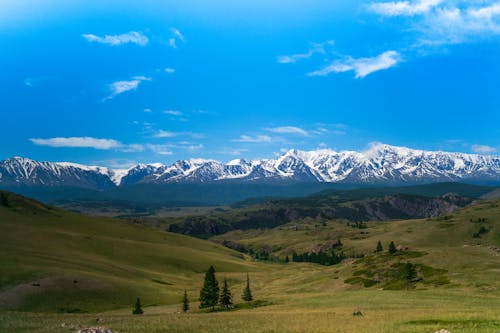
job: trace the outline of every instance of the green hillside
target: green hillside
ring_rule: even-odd
[[[363,273],[376,274],[373,266],[382,266],[399,262],[412,262],[446,270],[453,283],[461,287],[500,290],[500,280],[497,279],[500,266],[500,201],[482,201],[444,216],[426,219],[383,222],[378,221],[355,224],[345,220],[337,220],[327,221],[319,219],[307,219],[290,223],[271,229],[237,230],[213,237],[212,240],[230,245],[235,248],[251,249],[253,253],[266,250],[270,256],[283,260],[287,255],[291,260],[292,252],[303,253],[334,250],[348,254],[365,255],[364,259],[356,259],[353,265],[359,269],[344,271],[350,274],[358,271],[357,276],[365,276],[359,271],[370,270]],[[385,256],[388,246],[392,240],[396,245],[407,249],[394,256]],[[379,254],[374,252],[380,240],[385,251]],[[343,245],[339,248],[336,243],[340,240]]]
[[[302,219],[271,229],[234,231],[212,238],[216,242],[231,241],[255,250],[267,248],[273,256],[282,259],[293,251],[310,252],[330,247],[341,238],[342,246],[335,250],[363,254],[364,258],[348,258],[339,264],[330,266],[308,263],[259,261],[211,242],[106,218],[89,217],[66,212],[16,195],[1,193],[0,198],[0,301],[0,332],[31,333],[76,332],[78,327],[105,326],[120,333],[183,332],[220,332],[235,333],[258,332],[426,333],[446,329],[454,333],[497,333],[500,329],[500,283],[498,277],[500,262],[500,201],[481,201],[447,215],[429,219],[382,222],[368,222],[360,228],[345,220],[328,220]],[[227,278],[238,310],[210,313],[199,310],[196,302],[203,278],[203,273],[210,264],[215,264],[218,279]],[[241,297],[247,271],[250,275],[254,297],[261,307],[242,306]],[[145,313],[142,317],[131,315],[132,303],[138,295],[142,299]],[[181,298],[185,288],[188,293],[192,307],[188,314],[179,313]],[[393,254],[387,253],[388,245],[392,241],[402,249]],[[408,262],[415,269],[415,276],[409,279],[406,269]],[[384,247],[383,252],[373,252],[379,239]],[[27,312],[12,311],[8,308]]]
[[[128,306],[135,297],[141,296],[151,304],[165,304],[177,302],[180,292],[193,287],[193,276],[204,271],[209,264],[214,264],[220,271],[243,272],[254,269],[252,263],[244,260],[242,255],[216,244],[180,235],[160,231],[111,219],[83,216],[47,206],[23,197],[5,192],[0,192],[0,307],[39,311],[93,311]]]

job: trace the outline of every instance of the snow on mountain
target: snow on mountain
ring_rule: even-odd
[[[485,181],[500,182],[500,157],[496,156],[427,151],[398,147],[382,144],[375,144],[364,152],[347,151],[337,152],[330,150],[303,151],[291,150],[275,159],[259,160],[236,159],[226,163],[210,160],[198,159],[180,160],[170,165],[157,164],[139,164],[127,170],[115,170],[103,167],[89,166],[65,162],[38,162],[25,158],[15,157],[0,162],[0,185],[7,186],[19,185],[72,186],[100,189],[143,183],[158,184],[188,182],[209,182],[229,180],[238,180],[243,182],[272,180],[277,181],[338,182],[361,184],[390,184],[435,182],[442,181]]]
[[[0,162],[0,185],[5,186],[12,186],[25,185],[32,186],[36,185],[51,186],[64,186],[79,187],[97,189],[105,189],[113,187],[117,185],[111,179],[115,175],[115,171],[104,167],[86,166],[73,163],[64,163],[38,162],[30,159],[19,157],[13,157]]]

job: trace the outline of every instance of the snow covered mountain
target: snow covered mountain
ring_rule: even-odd
[[[107,168],[101,167],[87,166],[73,163],[63,162],[38,162],[30,159],[19,157],[13,157],[0,162],[0,185],[5,186],[31,185],[54,186],[68,186],[97,189],[106,189],[114,187],[118,182],[119,172]]]
[[[253,181],[293,181],[362,184],[389,184],[420,183],[453,181],[500,182],[500,157],[496,156],[441,152],[424,151],[382,144],[378,144],[363,152],[347,151],[337,152],[330,150],[305,151],[291,150],[276,159],[252,160],[239,159],[224,163],[212,160],[193,159],[187,160],[180,160],[170,165],[156,164],[140,164],[127,170],[115,170],[103,167],[87,166],[64,162],[38,162],[25,158],[15,157],[0,162],[0,186],[29,185],[62,186],[72,186],[96,189],[106,189],[114,187],[143,183],[161,184],[170,183],[185,183],[214,182],[228,180],[244,182]]]

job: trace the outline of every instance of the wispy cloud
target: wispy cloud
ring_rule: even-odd
[[[164,69],[164,72],[170,74],[171,74],[175,73],[175,69],[170,67],[168,67]]]
[[[184,36],[180,31],[179,29],[175,28],[171,28],[171,31],[175,38],[179,39],[180,41],[185,42],[186,40]]]
[[[175,132],[163,130],[158,130],[153,136],[153,137],[158,138],[164,138],[185,137],[190,137],[196,139],[200,139],[205,137],[204,135],[200,133],[186,132]]]
[[[486,145],[482,145],[474,144],[476,145],[472,145],[471,150],[476,153],[487,154],[496,152],[496,148]]]
[[[166,114],[174,116],[183,116],[183,113],[181,111],[175,110],[164,110],[163,113]]]
[[[391,50],[374,57],[356,58],[348,57],[342,60],[335,60],[329,65],[319,70],[314,71],[307,74],[309,76],[326,76],[333,73],[339,73],[351,71],[355,72],[355,78],[363,78],[375,72],[388,69],[398,64],[402,58],[399,52]]]
[[[147,144],[146,147],[150,150],[159,155],[173,155],[175,150],[182,150],[191,152],[200,150],[204,148],[204,145],[200,143],[194,143],[186,141],[183,141],[175,143],[153,144]]]
[[[159,138],[169,138],[176,137],[180,135],[180,133],[176,132],[167,131],[163,130],[159,130],[154,136],[154,137]]]
[[[156,144],[148,144],[147,147],[150,150],[159,155],[168,156],[173,155],[173,152],[170,145]]]
[[[421,22],[415,29],[421,33],[419,40],[416,44],[417,46],[426,45],[435,45],[457,44],[476,41],[476,40],[500,35],[500,3],[490,5],[481,7],[458,8],[454,6],[439,8],[423,17]]]
[[[420,0],[415,2],[405,1],[397,1],[385,2],[373,3],[369,5],[369,9],[374,12],[380,15],[387,16],[413,16],[423,14],[429,12],[433,8],[437,6],[443,2],[443,0]]]
[[[117,148],[123,146],[120,142],[112,139],[108,139],[89,137],[55,137],[53,138],[31,138],[30,141],[37,145],[53,147],[58,147],[56,148],[64,147],[87,148],[92,148],[100,150],[108,150],[113,148]]]
[[[217,152],[220,154],[234,156],[239,156],[249,151],[248,149],[242,148],[227,148]]]
[[[204,145],[202,144],[192,144],[194,145],[190,145],[186,146],[186,149],[190,150],[188,151],[193,151],[200,150],[204,148]]]
[[[125,44],[129,44],[129,43],[138,45],[143,46],[147,45],[149,41],[148,37],[140,32],[134,31],[125,34],[113,35],[109,35],[99,36],[92,34],[84,34],[82,35],[87,41],[110,45],[113,46],[117,46]]]
[[[130,144],[126,145],[122,144],[122,146],[118,148],[121,152],[132,153],[136,152],[140,152],[144,151],[144,146],[141,144]]]
[[[147,81],[151,81],[152,79],[148,77],[142,76],[136,76],[131,79],[132,80],[122,81],[118,81],[113,83],[109,85],[109,88],[111,92],[111,94],[103,100],[108,100],[128,91],[135,90],[137,89],[142,82]]]
[[[273,133],[286,134],[296,134],[306,136],[310,135],[307,131],[301,128],[293,126],[280,126],[282,127],[265,128],[265,130]]]
[[[171,32],[171,36],[168,41],[169,46],[173,48],[178,48],[178,41],[185,43],[186,41],[185,36],[181,33],[179,29],[175,28],[171,28],[170,30]]]
[[[34,87],[40,83],[41,79],[39,78],[28,77],[26,78],[25,78],[23,82],[24,82],[25,86],[30,87],[30,88]]]
[[[177,47],[176,39],[174,38],[170,38],[168,42],[170,47],[174,48],[178,48]]]
[[[312,43],[311,48],[307,52],[289,55],[277,56],[277,62],[284,64],[290,63],[294,63],[301,60],[307,59],[311,57],[315,54],[326,54],[326,47],[329,46],[334,45],[334,41],[330,40],[320,43]]]
[[[252,136],[246,135],[242,135],[237,139],[233,140],[234,142],[251,143],[269,143],[273,142],[273,138],[267,135],[260,135]]]
[[[368,6],[370,11],[385,17],[409,17],[408,20],[397,21],[403,25],[402,30],[410,33],[416,33],[416,40],[410,48],[419,49],[423,47],[437,47],[445,45],[473,42],[483,38],[500,35],[500,3],[496,0],[469,1],[422,0],[413,2],[407,1],[373,3]]]

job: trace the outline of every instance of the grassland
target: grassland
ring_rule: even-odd
[[[245,272],[255,270],[255,264],[242,259],[242,255],[213,243],[111,219],[82,216],[46,206],[12,195],[9,207],[0,206],[0,226],[1,230],[0,255],[0,307],[32,311],[96,311],[125,306],[139,294],[151,304],[175,303],[181,290],[193,288],[194,277],[202,274],[209,264],[213,264],[223,271]]]
[[[277,256],[283,256],[293,249],[308,251],[323,243],[341,238],[346,250],[366,253],[365,259],[348,259],[340,265],[326,266],[304,263],[273,263],[252,261],[249,257],[207,241],[164,232],[111,219],[90,217],[73,214],[14,197],[9,207],[0,207],[0,299],[4,302],[0,314],[0,332],[74,332],[78,326],[105,326],[119,332],[332,332],[416,333],[433,332],[442,328],[461,333],[469,332],[500,333],[500,253],[496,250],[500,245],[500,201],[488,201],[477,203],[450,216],[425,220],[369,222],[366,229],[351,228],[343,221],[317,221],[310,219],[267,230],[251,230],[218,236],[219,241],[224,238],[254,246],[271,246]],[[239,309],[229,312],[206,313],[197,309],[196,299],[201,285],[203,272],[210,264],[216,265],[218,279],[227,277],[236,301],[240,302],[246,271],[250,275],[255,298],[265,302],[265,306]],[[408,262],[441,270],[449,283],[439,284],[416,282],[411,289],[385,290],[382,282],[367,288],[359,283],[344,283],[354,276],[369,278],[369,269],[382,269],[398,262]],[[408,248],[407,254],[372,253],[379,239],[386,249],[390,241]],[[181,296],[185,288],[192,302],[190,314],[179,313]],[[137,295],[145,304],[143,316],[131,316],[131,306]],[[489,231],[474,238],[482,225]],[[363,316],[352,316],[359,310]],[[418,256],[406,255],[417,251]],[[41,286],[31,286],[35,281]]]

